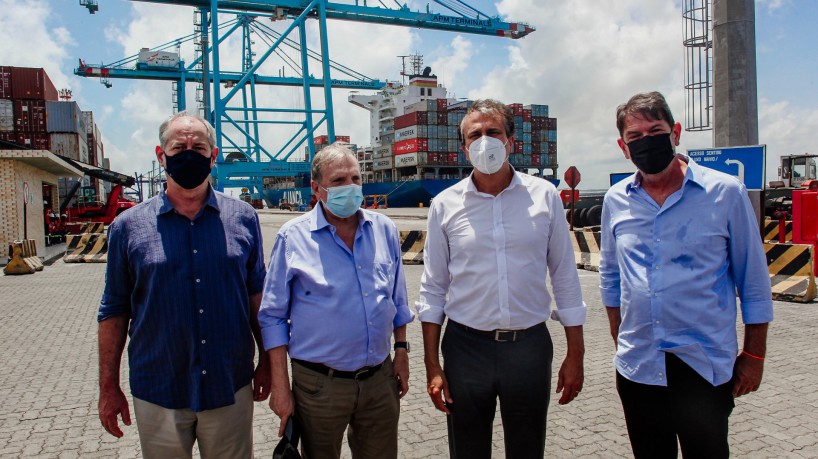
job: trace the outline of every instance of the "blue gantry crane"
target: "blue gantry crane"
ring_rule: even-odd
[[[331,143],[335,140],[331,88],[380,89],[391,83],[370,78],[332,61],[328,50],[327,19],[336,19],[520,39],[535,30],[525,23],[511,23],[485,14],[460,0],[433,0],[435,4],[446,9],[448,14],[434,13],[427,4],[426,11],[414,11],[394,0],[395,8],[390,8],[381,0],[376,0],[377,6],[370,6],[366,0],[354,0],[350,3],[331,2],[326,0],[133,0],[161,4],[195,7],[195,29],[193,34],[153,48],[152,53],[180,47],[181,42],[195,41],[199,51],[196,58],[189,64],[180,61],[173,66],[152,67],[140,62],[137,55],[106,65],[89,65],[82,61],[74,74],[87,77],[98,77],[108,86],[111,78],[135,78],[173,81],[175,85],[175,105],[180,111],[186,107],[185,86],[188,81],[202,85],[202,106],[215,126],[220,154],[213,172],[215,188],[246,187],[261,195],[264,177],[306,175],[315,150],[314,133],[324,127]],[[266,85],[302,86],[303,108],[284,108],[262,107],[257,103],[258,87]],[[242,57],[240,69],[232,69],[222,61],[221,49],[234,33],[241,36]],[[295,72],[295,76],[264,76],[262,66],[274,55]],[[265,128],[288,125],[295,130],[287,139],[277,139],[272,143],[263,138]],[[309,20],[318,21],[320,53],[308,49],[306,27]],[[289,21],[289,25],[280,32],[267,25],[267,21]],[[292,155],[307,145],[308,156],[302,161]],[[322,88],[320,100],[314,102],[312,88]],[[313,76],[310,65],[317,62],[321,77]],[[266,47],[256,47],[254,37],[262,39]],[[269,144],[275,144],[278,149],[270,149]]]

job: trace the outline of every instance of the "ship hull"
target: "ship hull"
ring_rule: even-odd
[[[445,189],[457,183],[460,179],[440,179],[438,180],[415,180],[391,182],[367,183],[363,184],[363,192],[364,196],[377,195],[387,195],[388,207],[427,207],[430,203],[431,199]],[[298,203],[305,205],[309,204],[312,191],[309,187],[299,188],[264,189],[263,194],[264,200],[269,207],[277,208],[283,200],[289,203]]]

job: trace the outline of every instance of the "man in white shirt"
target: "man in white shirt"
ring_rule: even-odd
[[[563,206],[555,187],[545,180],[516,172],[507,161],[513,144],[513,114],[504,104],[493,100],[478,100],[468,111],[460,127],[461,145],[474,168],[473,174],[438,195],[430,206],[420,298],[416,305],[422,322],[428,391],[436,408],[448,414],[449,445],[451,458],[490,459],[492,426],[499,396],[507,458],[543,458],[553,349],[545,321],[550,317],[565,326],[568,353],[559,371],[556,393],[561,393],[560,404],[570,403],[582,390],[584,346],[582,328],[586,315]],[[557,308],[551,311],[551,297],[545,284],[549,273]],[[441,347],[441,330],[445,317],[449,318]],[[442,350],[445,368],[441,364],[438,353]]]

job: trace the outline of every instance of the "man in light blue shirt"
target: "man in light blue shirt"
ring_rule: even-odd
[[[768,322],[773,318],[769,275],[758,226],[744,186],[733,177],[698,165],[676,151],[682,126],[674,121],[664,97],[658,92],[638,94],[617,109],[618,145],[639,170],[633,176],[614,185],[605,196],[602,220],[600,278],[602,299],[606,307],[616,348],[617,386],[623,405],[633,451],[636,458],[664,458],[677,456],[677,437],[684,457],[729,457],[728,418],[734,406],[733,398],[757,390],[762,380]],[[736,328],[737,290],[745,329],[742,353],[738,352]]]
[[[285,224],[278,232],[272,252],[259,315],[262,337],[272,366],[273,386],[270,406],[281,419],[279,435],[283,434],[287,420],[293,415],[302,428],[302,449],[305,458],[339,458],[344,431],[349,427],[348,441],[354,458],[396,458],[399,400],[408,390],[408,344],[406,340],[406,324],[414,320],[408,304],[399,240],[395,224],[383,215],[362,209],[361,176],[355,155],[347,147],[332,145],[316,154],[312,167],[312,188],[319,201],[312,211]],[[292,360],[292,390],[287,365],[287,354]],[[395,338],[395,359],[390,358],[392,334]]]

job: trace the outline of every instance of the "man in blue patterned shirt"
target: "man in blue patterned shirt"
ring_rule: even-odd
[[[758,389],[762,379],[768,323],[773,317],[770,281],[759,229],[744,185],[733,177],[701,166],[676,152],[682,125],[675,123],[667,103],[659,92],[637,94],[617,109],[618,145],[639,170],[630,178],[617,183],[605,195],[602,220],[600,278],[602,299],[607,308],[611,332],[616,345],[617,388],[622,402],[633,452],[636,458],[676,458],[678,441],[684,457],[721,458],[729,457],[728,422],[736,398]],[[741,315],[745,325],[743,349],[739,354],[736,328],[737,310],[736,291],[741,301]]]
[[[260,225],[255,211],[250,205],[213,190],[207,178],[217,157],[214,129],[205,119],[182,112],[162,123],[155,155],[167,172],[167,186],[159,195],[119,215],[109,229],[106,283],[99,311],[100,419],[107,432],[121,438],[117,415],[130,426],[129,406],[119,381],[121,357],[128,335],[131,390],[143,456],[147,458],[191,457],[193,445],[197,440],[202,458],[252,458],[253,400],[262,401],[269,395],[271,378],[267,356],[263,351],[257,317],[265,273]],[[260,350],[258,368],[253,364],[255,348]]]
[[[354,459],[396,459],[400,398],[407,392],[409,372],[406,326],[413,318],[408,302],[398,234],[394,223],[382,214],[362,209],[361,176],[356,156],[346,147],[334,144],[316,154],[312,166],[312,188],[319,201],[312,211],[288,222],[279,230],[272,251],[259,320],[273,375],[273,388],[269,404],[281,421],[279,435],[283,434],[287,420],[294,415],[302,429],[301,444],[305,459],[339,459],[344,432],[348,429],[348,442]],[[292,360],[292,389],[287,366],[287,356]],[[392,334],[395,339],[395,359],[390,356]]]

